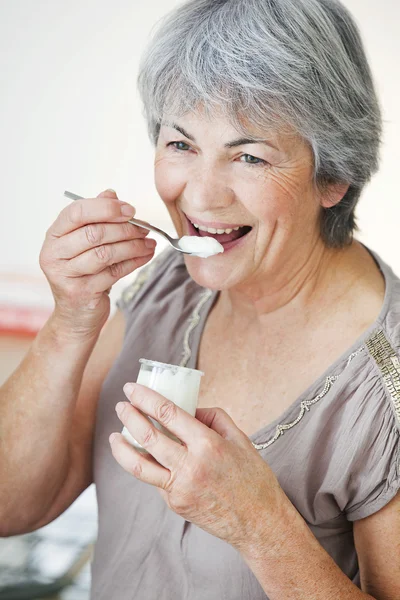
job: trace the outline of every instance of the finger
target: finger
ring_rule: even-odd
[[[154,257],[154,252],[153,252],[147,256],[139,258],[135,258],[111,265],[98,274],[93,276],[87,276],[91,278],[91,288],[95,291],[104,291],[110,288],[120,279],[130,274],[137,269],[149,262]]]
[[[102,192],[97,195],[97,198],[104,197],[108,197],[118,199],[118,196],[115,190],[114,190],[110,188]]]
[[[173,440],[158,429],[155,426],[143,413],[128,402],[119,402],[116,407],[117,415],[134,439],[158,461],[164,468],[176,470],[181,463],[187,451],[185,447],[177,441]]]
[[[226,411],[218,407],[211,407],[207,408],[198,408],[196,411],[196,419],[217,433],[225,439],[232,441],[238,441],[243,440],[243,436],[247,437],[242,430],[239,429],[233,420]]]
[[[120,433],[112,433],[109,439],[113,456],[117,461],[126,471],[142,481],[163,489],[167,487],[171,476],[170,471],[166,469],[156,461],[135,450],[123,437]]]
[[[121,278],[126,276],[147,263],[154,257],[153,253],[146,257],[128,260],[108,267],[100,273],[96,275],[86,275],[68,279],[73,288],[69,292],[74,298],[80,295],[90,300],[89,307],[97,307],[100,297],[105,292],[108,294],[115,283]]]
[[[135,258],[139,258],[147,256],[155,250],[156,242],[151,239],[137,239],[98,246],[85,252],[74,258],[66,262],[66,274],[70,277],[78,277],[84,275],[101,273],[105,268],[118,263]]]
[[[206,431],[204,425],[197,420],[184,410],[155,391],[136,383],[129,383],[124,386],[124,392],[131,404],[147,415],[153,418],[167,429],[179,439],[188,447],[196,437],[203,435]]]
[[[48,235],[56,237],[60,237],[83,226],[92,223],[117,222],[122,222],[127,221],[135,215],[135,208],[126,203],[120,202],[117,198],[100,195],[98,198],[89,198],[75,201],[63,209],[54,223],[48,231]]]
[[[136,239],[144,239],[150,232],[143,228],[135,226],[128,222],[124,223],[91,223],[80,228],[61,237],[58,242],[56,252],[58,258],[65,259],[70,259],[75,257],[92,248],[102,245]]]

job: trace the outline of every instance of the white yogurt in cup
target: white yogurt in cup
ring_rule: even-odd
[[[139,361],[141,365],[137,380],[138,383],[156,391],[171,401],[194,417],[196,412],[201,378],[204,374],[203,372],[198,370],[149,360],[141,358]],[[143,452],[147,452],[130,434],[125,426],[122,431],[123,437],[132,445]],[[172,439],[177,440],[177,438],[155,420],[148,417],[156,428]]]

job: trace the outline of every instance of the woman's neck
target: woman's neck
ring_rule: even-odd
[[[317,246],[313,249],[304,261],[290,264],[281,269],[278,277],[266,277],[240,289],[232,289],[221,292],[218,303],[222,314],[229,319],[230,323],[242,324],[242,326],[260,326],[297,318],[305,322],[321,313],[330,312],[343,302],[357,283],[361,283],[366,271],[366,264],[374,262],[365,249],[356,241],[349,246],[340,250]]]

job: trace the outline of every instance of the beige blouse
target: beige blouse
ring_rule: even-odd
[[[172,250],[162,254],[140,272],[134,283],[125,290],[119,304],[127,323],[124,345],[103,386],[98,408],[94,453],[94,470],[99,509],[99,531],[92,572],[92,599],[100,600],[267,600],[267,596],[239,553],[228,544],[179,517],[167,507],[157,489],[136,479],[124,471],[112,457],[108,440],[110,433],[122,428],[115,412],[115,403],[125,399],[122,389],[125,382],[136,380],[141,357],[195,368],[201,336],[208,314],[219,293],[199,287],[188,275],[182,255]],[[395,496],[400,487],[400,281],[382,260],[373,254],[385,278],[386,290],[383,307],[377,321],[274,422],[266,424],[250,438],[262,457],[274,471],[283,489],[321,544],[350,579],[359,586],[359,571],[353,537],[353,521],[366,517],[381,509]]]

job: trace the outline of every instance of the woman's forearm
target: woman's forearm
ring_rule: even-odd
[[[135,213],[134,207],[118,200],[115,191],[106,190],[94,198],[80,199],[64,208],[48,230],[40,254],[40,265],[50,285],[54,297],[55,311],[36,339],[22,364],[0,391],[0,534],[9,534],[36,526],[65,508],[89,482],[91,475],[91,445],[96,403],[102,382],[109,365],[106,359],[100,355],[101,367],[88,368],[84,381],[84,398],[78,398],[86,365],[110,312],[109,290],[119,280],[149,262],[154,256],[155,242],[146,239],[147,231],[127,223]],[[112,342],[107,347],[110,360],[114,358]],[[74,413],[78,401],[78,413]]]
[[[40,512],[45,512],[64,481],[69,465],[69,441],[73,414],[85,367],[98,337],[99,332],[83,339],[64,330],[53,314],[36,338],[22,363],[0,390],[0,525],[18,518],[28,522],[40,517]]]
[[[242,549],[242,556],[257,578],[260,584],[270,600],[339,600],[375,600],[368,594],[364,593],[350,581],[320,544],[292,504],[287,500],[283,504],[281,513],[272,532],[268,525],[263,533],[261,526],[256,539],[254,539]],[[258,522],[263,522],[261,517]]]

